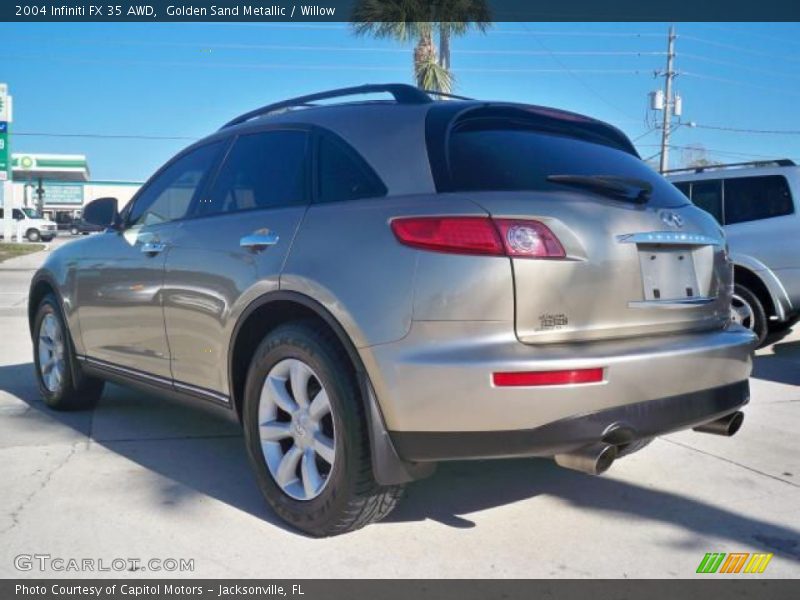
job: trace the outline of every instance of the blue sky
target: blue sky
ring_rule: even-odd
[[[25,133],[202,137],[239,113],[279,99],[325,89],[370,82],[411,80],[411,46],[355,37],[346,24],[176,23],[51,24],[1,23],[0,34],[4,46],[0,76],[15,97],[12,132]],[[659,137],[646,123],[647,92],[663,85],[653,72],[664,67],[668,23],[497,23],[486,35],[470,34],[453,42],[453,66],[457,80],[457,93],[475,97],[521,101],[574,110],[614,123],[634,139],[644,158],[657,153]],[[704,128],[678,127],[671,142],[680,147],[705,147],[708,158],[728,162],[769,157],[791,157],[800,162],[800,136],[723,131],[704,127],[800,131],[800,24],[678,23],[676,89],[683,98],[683,122],[693,121]],[[142,180],[190,140],[144,140],[13,135],[12,152],[86,153],[94,179]],[[671,151],[673,167],[698,153],[678,147]]]

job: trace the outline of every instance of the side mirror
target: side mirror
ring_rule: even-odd
[[[120,221],[118,210],[118,199],[111,197],[104,197],[93,200],[83,208],[81,219],[85,222],[102,227],[118,228]]]

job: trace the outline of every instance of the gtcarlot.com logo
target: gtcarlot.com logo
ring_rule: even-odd
[[[194,572],[194,559],[176,558],[153,558],[145,559],[129,557],[103,558],[90,558],[60,557],[47,554],[19,554],[14,559],[14,566],[18,571],[63,572],[132,572],[141,571],[164,572]]]
[[[696,570],[697,573],[708,574],[712,574],[716,573],[723,574],[759,574],[764,572],[773,556],[773,553],[706,553]]]

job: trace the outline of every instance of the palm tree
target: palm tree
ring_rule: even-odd
[[[441,0],[434,2],[423,0],[357,0],[352,17],[354,31],[358,35],[370,35],[379,39],[394,39],[401,42],[416,41],[413,56],[414,79],[419,88],[446,92],[452,91],[454,78],[450,68],[450,38],[455,35],[462,35],[474,26],[483,32],[490,26],[490,16],[485,0]],[[439,48],[438,57],[434,38],[435,30],[439,36]]]

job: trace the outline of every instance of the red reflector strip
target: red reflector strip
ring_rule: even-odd
[[[391,221],[391,227],[398,240],[409,246],[438,252],[502,256],[504,252],[503,244],[494,223],[488,217],[412,217],[408,218],[397,218]]]
[[[595,383],[603,381],[603,368],[584,369],[553,371],[518,372],[505,372],[493,373],[493,385],[500,387],[527,386],[541,386]]]

